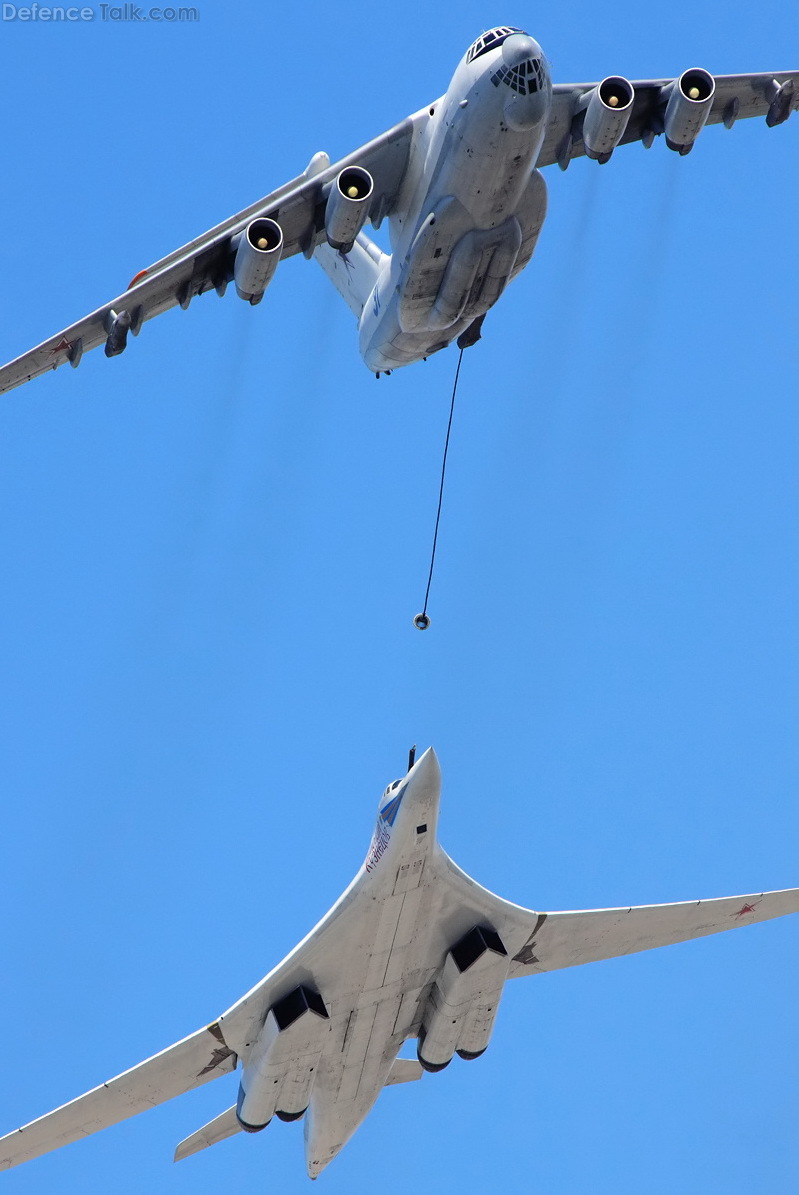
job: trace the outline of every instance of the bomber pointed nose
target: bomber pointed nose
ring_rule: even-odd
[[[431,784],[440,784],[441,773],[439,763],[434,749],[430,746],[416,761],[408,774],[412,779]]]
[[[533,38],[525,33],[511,35],[502,43],[502,54],[505,64],[510,67],[514,67],[528,60],[541,57],[542,53],[540,46]]]
[[[410,792],[417,792],[419,797],[425,796],[435,798],[441,791],[441,768],[438,764],[438,757],[432,747],[428,747],[423,755],[420,755],[416,762],[407,774],[407,778],[411,786]]]

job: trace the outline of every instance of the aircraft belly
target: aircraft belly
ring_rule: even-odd
[[[501,256],[505,279],[513,267],[521,242],[521,235],[518,221],[513,216],[500,227],[491,229],[458,228],[451,234],[414,244],[416,253],[401,284],[398,317],[402,333],[445,332],[462,317],[473,293],[472,308],[477,304],[491,260],[496,252]]]
[[[377,1005],[370,1038],[371,1049],[367,1048],[356,1091],[357,1104],[366,1112],[373,1105],[384,1085],[399,1047],[393,1049],[387,1048],[400,1004],[402,998],[398,992],[392,996],[383,1000]]]
[[[413,986],[406,986],[397,1014],[392,1035],[401,1042],[414,1035],[414,1029],[420,1021],[422,997],[427,995],[429,988],[429,983],[418,984],[413,980]]]
[[[387,960],[382,983],[387,987],[404,979],[405,970],[416,943],[416,933],[423,889],[418,888],[404,895],[402,908],[390,954]]]
[[[335,1101],[344,1103],[355,1098],[378,1011],[378,1005],[375,1001],[352,1010],[347,1032],[347,1040],[339,1082],[334,1097]]]
[[[523,193],[515,214],[519,221],[522,232],[522,242],[514,265],[509,279],[516,277],[531,259],[547,213],[547,190],[544,178],[540,171],[534,170]]]
[[[428,196],[453,195],[468,212],[474,225],[482,228],[501,223],[515,210],[540,150],[548,120],[549,102],[542,96],[538,111],[538,119],[522,130],[511,128],[506,118],[504,89],[498,89],[487,82],[474,88],[465,107],[458,105],[447,114],[442,114],[444,133],[431,141],[425,165],[430,181]]]
[[[497,301],[508,282],[531,258],[546,211],[546,188],[542,177],[534,168],[546,124],[547,103],[537,124],[523,131],[510,128],[497,104],[497,90],[492,85],[484,95],[471,94],[468,107],[442,114],[439,134],[431,133],[414,144],[414,166],[403,201],[391,218],[393,254],[391,272],[381,280],[363,314],[360,326],[360,350],[367,367],[378,373],[421,360],[447,346]]]
[[[411,246],[398,283],[398,323],[403,334],[448,332],[459,320],[470,321],[484,313],[497,301],[508,282],[517,270],[517,262],[523,248],[525,263],[531,257],[546,211],[546,186],[539,172],[533,171],[516,203],[516,209],[502,221],[480,226],[473,223],[462,202],[452,195],[439,203],[422,224]]]
[[[537,148],[531,154],[528,139],[513,134],[513,142],[508,144],[508,132],[498,134],[483,145],[475,138],[471,146],[465,139],[447,180],[447,191],[455,196],[467,210],[476,227],[490,227],[502,223],[516,208],[537,155]]]
[[[407,253],[397,285],[399,300],[398,319],[401,330],[406,333],[428,330],[428,320],[440,288],[448,262],[456,245],[474,228],[474,222],[465,207],[452,196],[446,196],[433,206],[421,224]]]
[[[362,990],[368,992],[381,989],[384,985],[384,979],[397,927],[401,914],[404,897],[400,894],[390,896],[384,901],[380,917],[377,934],[372,950]]]
[[[335,1022],[313,1091],[306,1129],[306,1147],[309,1172],[315,1175],[336,1155],[368,1113],[386,1083],[393,1062],[418,1014],[419,1000],[430,981],[436,962],[428,959],[430,948],[429,919],[435,915],[429,898],[434,894],[424,884],[425,860],[411,857],[400,862],[391,894],[380,899],[376,925],[363,983],[351,1009],[346,1012],[342,1001],[336,1001]]]
[[[353,1010],[347,1030],[347,1048],[334,1059],[326,1060],[313,1091],[306,1126],[306,1153],[309,1172],[313,1177],[336,1155],[357,1129],[373,1106],[386,1083],[401,1042],[393,1044],[392,1031],[401,1003],[401,994],[397,992],[391,996]]]

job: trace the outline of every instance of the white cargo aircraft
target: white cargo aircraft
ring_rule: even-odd
[[[107,356],[120,354],[145,321],[177,304],[185,309],[195,296],[213,289],[221,296],[232,279],[240,296],[254,305],[261,300],[280,260],[300,252],[318,259],[358,319],[360,351],[368,368],[378,374],[423,359],[458,339],[463,346],[478,340],[483,316],[532,256],[546,213],[546,186],[539,169],[557,162],[564,170],[572,158],[584,155],[604,164],[618,145],[640,140],[647,148],[662,133],[671,149],[686,155],[705,124],[722,123],[729,129],[740,118],[762,115],[769,126],[782,124],[799,105],[799,71],[715,77],[700,67],[687,70],[678,78],[631,82],[617,75],[589,84],[553,84],[548,64],[537,42],[521,30],[504,25],[486,32],[471,46],[459,64],[445,95],[332,166],[326,153],[316,153],[302,175],[135,276],[123,294],[0,369],[0,394],[67,361],[76,367],[85,351],[104,343]],[[368,220],[376,228],[388,217],[392,253],[384,253],[363,231]]]
[[[441,776],[435,753],[429,748],[381,797],[375,831],[364,863],[349,887],[319,924],[270,974],[217,1020],[159,1054],[0,1140],[0,1169],[6,1169],[116,1123],[242,1066],[237,1102],[177,1146],[176,1161],[244,1130],[257,1133],[273,1119],[305,1119],[306,1163],[310,1178],[316,1178],[355,1132],[386,1085],[413,1080],[445,1068],[456,1054],[471,1061],[487,1048],[505,980],[619,956],[727,930],[799,911],[799,889],[683,903],[572,912],[539,913],[511,903],[487,891],[458,868],[436,841]],[[416,1037],[418,1061],[397,1058],[404,1041]]]

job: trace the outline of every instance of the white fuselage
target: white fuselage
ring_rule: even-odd
[[[320,923],[262,980],[216,1020],[149,1059],[0,1139],[0,1171],[86,1136],[242,1066],[238,1101],[177,1145],[176,1161],[242,1131],[259,1132],[275,1117],[292,1121],[304,1116],[308,1175],[315,1179],[343,1147],[371,1109],[383,1087],[444,1069],[456,1055],[468,1062],[487,1049],[506,979],[571,967],[720,932],[799,910],[799,889],[673,904],[547,913],[516,906],[482,887],[456,866],[436,841],[440,786],[439,764],[431,748],[383,793],[368,855],[352,883]],[[416,1059],[396,1057],[407,1039],[416,1039]],[[304,882],[304,868],[296,867],[296,883]],[[501,792],[499,776],[488,791]]]
[[[537,42],[520,32],[472,60],[462,59],[444,96],[416,121],[408,166],[398,201],[389,217],[392,254],[386,260],[359,322],[359,348],[368,367],[377,373],[419,360],[450,343],[498,299],[508,281],[530,260],[546,211],[546,187],[535,165],[542,144],[551,102],[551,82],[548,68]]]
[[[347,974],[349,991],[331,1013],[330,1043],[322,1058],[305,1124],[306,1164],[312,1178],[337,1154],[371,1109],[386,1082],[392,1064],[418,1017],[418,1004],[428,981],[425,967],[429,953],[426,925],[430,915],[431,881],[430,855],[435,850],[439,794],[435,767],[428,774],[400,784],[406,788],[392,825],[380,815],[366,859],[349,892],[350,900],[346,913],[349,957],[339,974]],[[387,791],[383,805],[403,790]],[[349,939],[350,930],[355,929],[355,939]]]
[[[281,1085],[286,1069],[305,1070],[309,1099],[295,1109],[308,1105],[305,1127],[307,1173],[314,1179],[344,1146],[371,1109],[386,1082],[397,1054],[406,1039],[418,1036],[432,986],[454,941],[485,919],[485,890],[460,872],[436,842],[441,773],[434,752],[427,751],[404,779],[388,787],[381,801],[375,832],[362,868],[333,909],[278,968],[282,992],[304,983],[320,994],[329,1015],[325,1021],[308,1013],[306,1020],[317,1035],[313,1042],[305,1035],[294,1058],[282,1057],[278,1068],[267,1065],[271,1015],[241,1054],[243,1065],[239,1106],[244,1119],[267,1121],[273,1109],[287,1111]],[[272,1101],[259,1118],[246,1110],[264,1108],[263,1100]]]

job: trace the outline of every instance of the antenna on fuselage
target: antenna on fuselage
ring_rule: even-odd
[[[415,761],[416,747],[415,743],[410,749],[409,753],[408,766],[408,770],[409,772],[414,765]]]

